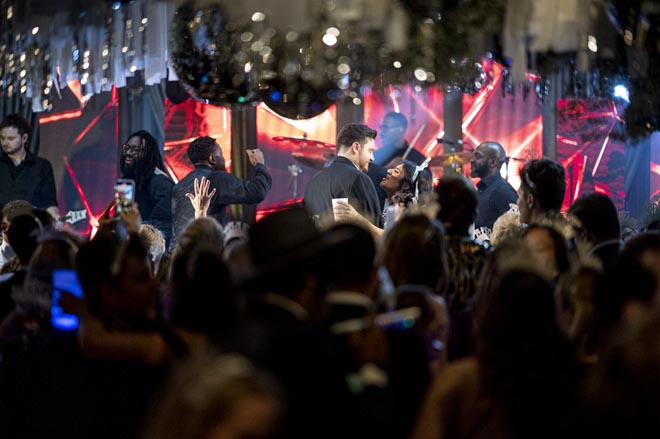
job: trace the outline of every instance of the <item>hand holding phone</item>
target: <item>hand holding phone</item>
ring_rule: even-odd
[[[135,184],[134,180],[130,179],[118,178],[114,186],[115,217],[116,216],[131,209],[133,204],[135,201]]]

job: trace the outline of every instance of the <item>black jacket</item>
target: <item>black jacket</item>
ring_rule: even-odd
[[[163,233],[166,243],[170,242],[172,234],[172,214],[170,202],[172,190],[174,183],[167,175],[160,173],[155,173],[145,182],[143,189],[136,199],[143,223],[152,225]]]
[[[380,226],[382,222],[380,205],[377,193],[373,183],[367,174],[361,171],[348,159],[344,157],[337,157],[327,168],[316,174],[308,184],[305,193],[303,204],[311,216],[317,218],[332,214],[332,198],[348,198],[349,203],[375,225]]]
[[[198,166],[176,184],[172,190],[171,203],[173,219],[172,227],[173,227],[174,242],[185,227],[194,217],[194,209],[190,201],[184,194],[188,193],[194,193],[194,180],[204,177],[210,180],[210,190],[217,189],[216,193],[212,199],[207,214],[217,220],[224,226],[230,219],[227,206],[233,204],[256,204],[264,200],[272,186],[272,179],[264,164],[257,164],[255,169],[256,173],[253,179],[245,181],[223,170],[215,170],[202,166]]]
[[[18,166],[14,166],[10,158],[4,153],[0,153],[0,209],[9,201],[16,200],[26,200],[36,207],[44,209],[58,204],[53,169],[51,163],[46,159],[35,155],[28,150],[25,159]]]

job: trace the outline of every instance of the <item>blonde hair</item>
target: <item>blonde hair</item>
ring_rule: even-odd
[[[149,224],[141,224],[138,233],[148,252],[153,268],[153,273],[156,273],[162,257],[166,250],[165,245],[165,240],[163,234],[155,227]]]

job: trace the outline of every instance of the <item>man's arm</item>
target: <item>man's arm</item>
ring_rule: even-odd
[[[41,169],[42,178],[39,187],[39,194],[38,198],[48,212],[54,219],[59,220],[60,214],[57,204],[56,186],[55,183],[52,165],[48,160],[44,159]]]
[[[349,200],[356,200],[358,203],[357,210],[363,215],[373,224],[379,227],[382,226],[380,205],[374,185],[370,178],[364,173],[359,173],[355,179],[350,189]]]
[[[157,174],[152,177],[152,183],[153,187],[149,188],[154,205],[149,218],[143,218],[144,221],[154,226],[162,232],[167,243],[168,243],[172,235],[172,215],[171,202],[172,190],[175,183],[166,176]]]
[[[489,201],[490,205],[494,208],[499,216],[509,210],[511,204],[517,204],[518,195],[516,191],[511,186],[507,184],[503,184],[499,190],[494,192],[490,194]]]
[[[229,173],[221,172],[215,174],[216,179],[214,186],[217,190],[217,196],[212,202],[212,204],[255,204],[261,202],[266,197],[272,186],[272,179],[265,165],[263,153],[258,149],[248,149],[247,152],[251,164],[255,166],[256,173],[254,178],[245,181]]]

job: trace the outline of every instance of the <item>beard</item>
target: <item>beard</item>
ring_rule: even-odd
[[[120,169],[122,176],[131,178],[135,176],[137,166],[137,162],[135,158],[131,157],[133,160],[129,161],[129,163],[126,162],[127,155],[122,155],[120,163]]]
[[[471,168],[471,172],[470,173],[472,178],[477,178],[475,177],[483,178],[487,173],[487,166],[479,166],[481,165],[475,163]]]

